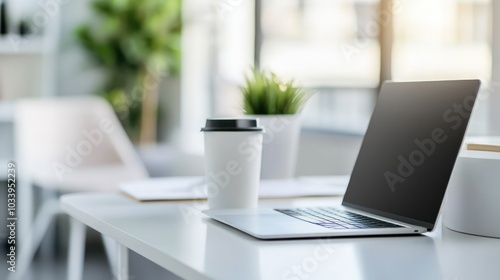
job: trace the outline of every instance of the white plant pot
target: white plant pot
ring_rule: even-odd
[[[264,127],[265,131],[263,139],[262,165],[261,174],[261,179],[281,179],[294,178],[295,172],[300,132],[300,115],[252,115],[259,118],[260,125]]]
[[[443,220],[443,224],[450,229],[461,232],[470,234],[500,238],[500,224],[498,221],[498,213],[500,213],[500,176],[499,172],[500,168],[500,153],[494,152],[472,151],[462,151],[457,160],[449,185],[444,206]]]

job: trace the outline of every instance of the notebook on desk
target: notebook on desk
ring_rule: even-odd
[[[466,146],[467,150],[483,151],[490,152],[500,152],[500,137],[472,137],[466,140]]]
[[[462,143],[479,88],[480,80],[456,80],[450,81],[407,82],[385,82],[382,87],[341,205],[328,205],[324,207],[299,208],[215,209],[204,211],[211,218],[261,239],[279,239],[303,237],[319,237],[417,234],[433,230],[437,220],[440,209],[453,168]]]
[[[192,176],[186,177],[173,177],[155,178],[146,180],[124,183],[120,184],[120,190],[128,196],[138,201],[144,202],[153,201],[180,200],[203,199],[207,199],[205,181],[204,177]],[[322,196],[335,196],[344,194],[349,180],[349,176],[308,176],[295,179],[285,180],[262,180],[259,189],[259,198],[286,198],[299,197]]]

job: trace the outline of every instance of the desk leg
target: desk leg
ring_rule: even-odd
[[[119,244],[118,247],[117,269],[116,273],[118,280],[129,280],[129,276],[128,255],[128,248],[121,244]]]
[[[68,263],[68,280],[81,280],[82,278],[84,261],[85,251],[85,244],[86,226],[74,218],[70,217],[70,238],[69,242]]]
[[[101,234],[102,239],[105,250],[108,260],[109,265],[112,273],[116,276],[117,268],[117,256],[118,252],[117,250],[119,243],[113,239],[108,236]]]

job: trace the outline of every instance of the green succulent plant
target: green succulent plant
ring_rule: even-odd
[[[277,77],[276,73],[265,71],[261,71],[256,69],[252,69],[251,76],[246,76],[245,81],[245,86],[240,88],[243,95],[243,107],[245,114],[266,115],[289,114],[295,114],[301,110],[308,99],[310,95],[305,89],[297,85],[294,80],[284,81]]]

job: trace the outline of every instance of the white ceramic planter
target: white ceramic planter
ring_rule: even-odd
[[[295,172],[300,132],[300,115],[252,115],[259,118],[260,125],[264,127],[265,131],[263,141],[261,179],[277,179],[294,178]]]
[[[496,152],[468,151],[462,151],[458,158],[449,184],[443,211],[443,224],[450,229],[461,232],[470,234],[500,238],[500,224],[498,216],[500,212],[500,153]]]

